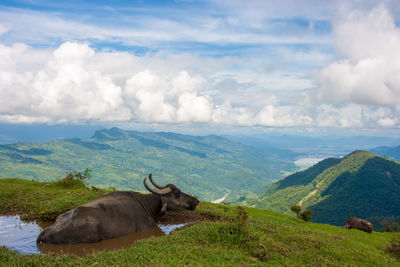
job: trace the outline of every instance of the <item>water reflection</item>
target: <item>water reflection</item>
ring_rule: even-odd
[[[21,254],[36,254],[40,253],[36,246],[36,239],[38,235],[42,229],[36,222],[25,222],[20,220],[19,216],[0,216],[0,246],[5,246],[10,249],[14,250]]]
[[[98,251],[111,250],[116,250],[128,246],[136,241],[154,236],[160,236],[168,234],[177,229],[185,226],[194,222],[175,224],[160,224],[157,226],[144,232],[135,233],[118,238],[99,241],[101,242],[86,244],[64,245],[42,244],[37,244],[36,239],[39,234],[44,228],[49,226],[49,223],[35,222],[25,222],[21,220],[19,216],[0,216],[0,246],[5,246],[10,249],[14,250],[21,254],[34,254],[54,252],[54,253],[71,254],[77,256],[81,256]]]

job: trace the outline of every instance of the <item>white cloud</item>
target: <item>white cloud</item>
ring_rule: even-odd
[[[379,127],[387,127],[389,128],[398,126],[400,122],[399,120],[400,116],[400,110],[397,108],[386,107],[372,106],[365,106],[364,105],[362,114],[364,118],[364,124],[370,127],[378,126]],[[375,126],[374,124],[375,121]]]
[[[377,121],[380,126],[385,127],[391,127],[395,126],[397,122],[395,122],[397,121],[390,118],[382,118]]]
[[[305,113],[303,109],[295,105],[289,106],[280,105],[280,106],[267,105],[267,106],[257,113],[254,119],[254,124],[257,125],[273,127],[283,127],[306,126],[312,126],[313,120],[309,115]]]
[[[97,53],[86,44],[67,42],[53,51],[46,50],[41,52],[22,44],[16,44],[12,46],[0,45],[0,119],[7,121],[22,122],[71,122],[94,121],[128,121],[133,120],[149,122],[210,122],[213,109],[212,99],[199,91],[206,80],[199,75],[191,75],[186,71],[178,71],[169,64],[164,62],[165,70],[158,73],[148,70],[142,70],[146,65],[151,67],[155,62],[145,63],[134,56],[126,53]],[[46,62],[39,62],[35,68],[31,61],[42,53]],[[111,71],[110,66],[117,66],[117,62],[123,62],[122,66]],[[22,68],[24,57],[31,67]],[[132,71],[125,71],[121,68],[125,68]]]
[[[177,111],[177,120],[180,122],[210,122],[212,110],[212,105],[210,102],[208,97],[204,96],[198,96],[194,93],[183,93],[179,98],[179,107]]]
[[[205,59],[190,55],[178,55],[158,54],[140,57],[124,52],[97,52],[85,43],[66,42],[56,49],[35,49],[23,44],[17,44],[10,46],[0,45],[0,120],[12,122],[81,122],[90,121],[119,122],[180,123],[208,123],[229,126],[296,127],[340,127],[348,128],[371,127],[396,127],[399,123],[398,116],[400,108],[393,104],[371,105],[357,103],[345,92],[335,91],[336,95],[321,105],[311,101],[314,91],[300,89],[310,85],[308,79],[295,74],[270,73],[261,71],[252,73],[248,68],[235,70],[229,68],[238,61],[230,58],[214,59]],[[343,103],[339,106],[335,105],[335,97],[340,94]],[[337,79],[349,73],[345,72],[337,74]],[[287,88],[279,83],[280,78]],[[346,96],[349,102],[343,101]],[[318,75],[323,75],[324,69]]]
[[[147,70],[137,73],[130,78],[126,82],[125,94],[127,98],[127,103],[134,109],[137,116],[144,121],[167,122],[208,122],[210,119],[212,106],[207,96],[198,96],[197,92],[204,81],[200,76],[191,77],[186,71],[181,71],[174,76],[170,77],[164,74],[164,77],[159,76]]]
[[[23,72],[15,67],[20,59],[19,57],[27,55],[29,63],[29,49],[16,45],[10,47],[0,46],[0,54],[10,60],[4,61],[0,72],[1,80],[0,84],[1,106],[0,111],[5,119],[9,116],[19,118],[18,120],[35,122],[39,121],[58,122],[95,120],[99,121],[116,120],[127,120],[131,117],[130,112],[123,104],[121,96],[121,88],[115,85],[107,75],[103,75],[90,64],[90,60],[94,55],[94,51],[86,45],[73,43],[64,43],[49,56],[50,60],[37,70]]]
[[[316,116],[315,121],[318,127],[344,128],[358,128],[363,127],[363,110],[360,105],[350,104],[339,108],[328,104],[324,104],[317,107],[316,112]]]
[[[400,107],[400,30],[396,25],[394,19],[385,7],[381,5],[369,11],[354,11],[349,14],[341,16],[334,26],[335,47],[345,58],[332,63],[315,73],[315,82],[317,86],[316,101],[328,104],[321,106],[318,121],[321,126],[336,125],[343,127],[399,127]]]
[[[65,9],[58,12],[33,11],[28,9],[8,8],[4,7],[0,12],[0,16],[7,24],[12,25],[12,29],[9,33],[8,40],[22,42],[40,44],[57,43],[72,40],[95,40],[99,42],[105,41],[120,44],[149,47],[157,50],[161,43],[173,46],[181,42],[197,42],[201,44],[209,43],[225,45],[230,44],[290,44],[294,43],[309,44],[325,44],[331,41],[329,36],[325,34],[314,34],[311,29],[304,28],[302,34],[295,34],[295,29],[291,33],[286,30],[277,29],[270,23],[262,22],[256,27],[251,23],[243,23],[250,20],[241,20],[241,27],[233,26],[230,14],[225,12],[216,13],[205,10],[201,12],[195,12],[189,8],[186,12],[171,9],[167,12],[153,8],[143,9],[143,13],[132,12],[115,9],[110,19],[110,12],[95,16],[98,10],[83,16],[78,13],[67,13]],[[99,21],[99,17],[107,19],[108,23]]]
[[[135,74],[131,78],[127,80],[126,85],[125,93],[127,97],[128,103],[135,112],[138,117],[146,121],[167,122],[172,122],[174,117],[175,109],[172,105],[166,103],[165,94],[167,90],[167,86],[166,81],[164,81],[159,77],[147,71],[143,71]]]
[[[316,82],[319,89],[318,94],[319,101],[333,102],[337,104],[356,103],[370,105],[381,105],[385,106],[398,105],[400,101],[400,52],[400,30],[395,24],[393,19],[388,11],[382,5],[367,14],[358,11],[351,14],[343,21],[338,21],[334,31],[336,47],[346,58],[328,65],[324,68],[316,73]]]

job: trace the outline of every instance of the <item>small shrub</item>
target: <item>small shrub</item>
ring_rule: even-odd
[[[312,216],[314,213],[313,211],[309,209],[310,210],[303,210],[305,211],[301,212],[301,206],[297,205],[295,205],[290,208],[294,213],[295,213],[298,218],[308,222],[311,220]]]
[[[312,216],[315,213],[311,210],[304,210],[304,211],[300,213],[301,219],[308,222],[311,220]]]
[[[298,217],[301,210],[301,207],[299,205],[295,205],[290,208],[295,214],[296,212],[296,214]]]
[[[228,224],[229,232],[232,234],[236,234],[245,236],[248,235],[246,225],[248,217],[246,210],[242,207],[241,206],[237,206],[236,215],[233,221]]]
[[[91,180],[89,179],[92,178],[92,174],[90,173],[93,171],[87,168],[82,172],[78,172],[74,171],[71,172],[74,178],[83,182],[87,180]]]
[[[92,191],[98,192],[102,190],[94,186],[91,186]]]
[[[106,190],[115,192],[116,191],[117,191],[115,187],[111,186],[109,186]]]
[[[87,168],[82,172],[72,171],[70,170],[64,178],[59,181],[60,184],[65,185],[71,185],[71,183],[74,184],[73,181],[77,181],[83,184],[84,184],[85,181],[90,179],[92,177],[91,172],[93,171]]]
[[[382,224],[384,228],[384,232],[392,232],[392,228],[390,224],[386,221],[387,222],[382,223]]]
[[[386,246],[385,252],[392,254],[398,257],[400,257],[400,236],[397,236],[393,238],[387,247]]]
[[[400,224],[396,222],[392,221],[390,222],[386,220],[384,220],[384,222],[383,220],[381,224],[383,227],[383,231],[386,232],[399,232],[400,230]]]

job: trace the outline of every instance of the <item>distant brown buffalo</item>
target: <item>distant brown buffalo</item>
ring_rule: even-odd
[[[374,225],[370,222],[366,220],[355,217],[352,217],[348,218],[343,226],[343,228],[348,229],[358,229],[369,233],[373,233],[372,232],[374,228]]]
[[[105,195],[58,216],[56,222],[42,231],[37,238],[37,243],[67,244],[96,242],[101,240],[114,238],[136,232],[142,232],[155,226],[158,219],[162,217],[169,210],[177,211],[182,210],[194,210],[199,203],[198,199],[183,192],[173,184],[169,184],[165,186],[161,186],[154,182],[150,173],[149,178],[151,182],[157,189],[150,188],[147,183],[146,178],[143,180],[144,186],[153,194],[143,194],[136,192],[116,192]]]

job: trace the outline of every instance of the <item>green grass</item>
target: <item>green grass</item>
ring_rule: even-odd
[[[115,251],[97,253],[81,258],[65,255],[38,255],[26,256],[17,254],[5,248],[0,248],[0,265],[5,266],[162,266],[344,266],[400,266],[400,260],[393,255],[383,252],[395,235],[391,233],[380,233],[374,232],[370,234],[356,230],[347,230],[328,225],[304,222],[292,216],[276,213],[271,211],[246,208],[248,218],[238,218],[237,207],[232,207],[202,202],[195,212],[223,219],[215,222],[202,222],[162,237],[155,237],[140,241],[128,247]],[[71,195],[86,193],[87,200],[94,198],[101,193],[79,186],[68,188],[63,188],[53,183],[46,187],[41,183],[11,179],[0,181],[1,190],[0,195],[1,202],[0,211],[5,212],[4,207],[19,206],[14,211],[28,212],[41,201],[46,198],[51,204],[51,199],[60,203],[65,201],[62,209],[81,203],[72,204],[71,198],[64,198],[67,192]],[[3,196],[10,191],[18,191],[20,187],[29,188],[24,195],[32,200],[27,202],[23,198],[11,199]],[[42,207],[44,213],[54,214],[50,204]],[[41,200],[29,194],[41,194]],[[3,202],[14,203],[13,205],[4,204]],[[39,214],[36,209],[32,214]]]
[[[55,220],[58,215],[64,212],[98,197],[107,192],[96,188],[91,189],[87,188],[84,184],[76,180],[71,180],[67,185],[60,182],[40,182],[15,179],[0,179],[0,212],[5,213],[17,213],[21,214],[23,219]]]

